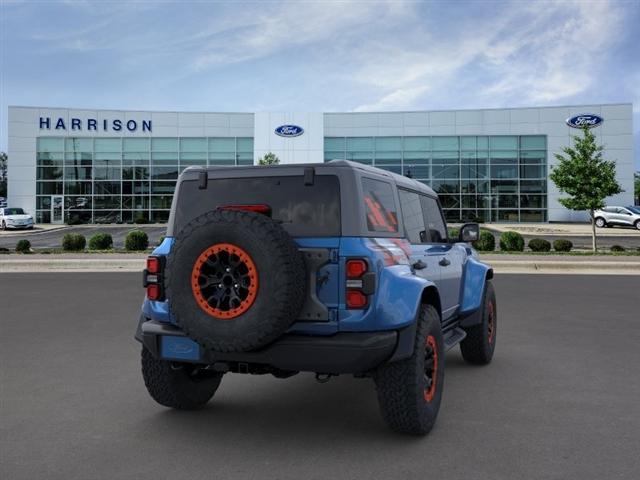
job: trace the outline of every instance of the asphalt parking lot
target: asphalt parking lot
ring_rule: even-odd
[[[68,233],[78,233],[84,235],[87,240],[96,233],[108,233],[112,235],[115,248],[124,248],[124,243],[127,233],[133,230],[142,230],[146,232],[149,238],[150,245],[155,245],[161,237],[165,235],[166,231],[166,225],[125,225],[119,226],[89,225],[91,226],[69,227],[47,231],[30,230],[8,230],[6,232],[0,232],[0,247],[14,249],[17,241],[21,239],[28,239],[31,243],[32,247],[41,248],[61,248],[63,236]]]
[[[498,275],[495,280],[499,309],[498,345],[494,362],[488,367],[471,367],[462,362],[458,348],[448,353],[443,407],[435,429],[424,439],[390,433],[379,416],[373,382],[343,376],[321,386],[307,373],[282,381],[269,376],[227,376],[208,408],[197,412],[172,412],[153,403],[144,389],[139,370],[139,346],[132,338],[142,293],[139,273],[71,274],[65,273],[15,274],[0,274],[0,366],[1,370],[0,439],[0,479],[159,479],[163,478],[218,479],[570,479],[637,478],[640,467],[640,323],[638,317],[639,283],[638,276]]]

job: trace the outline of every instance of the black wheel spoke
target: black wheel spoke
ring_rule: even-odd
[[[199,288],[211,307],[224,311],[228,311],[238,308],[249,295],[252,282],[250,275],[250,269],[241,256],[225,250],[221,250],[207,258],[201,266],[198,278]]]

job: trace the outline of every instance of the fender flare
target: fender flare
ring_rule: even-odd
[[[469,258],[466,265],[465,272],[463,290],[462,288],[463,296],[459,313],[459,327],[466,328],[482,323],[482,309],[483,301],[486,289],[487,281],[492,279],[494,275],[493,269],[489,266],[473,258]]]
[[[417,327],[417,321],[421,305],[430,304],[434,306],[440,315],[442,314],[440,296],[437,288],[434,283],[430,283],[423,288],[421,296],[416,304],[414,321],[408,326],[398,331],[398,338],[396,348],[392,356],[387,362],[399,361],[409,357],[413,354]]]

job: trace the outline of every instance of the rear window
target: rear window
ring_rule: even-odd
[[[249,178],[209,179],[207,189],[199,190],[197,181],[185,181],[181,184],[176,206],[174,232],[176,234],[191,220],[207,212],[223,206],[264,204],[269,206],[272,212],[271,217],[282,225],[292,237],[341,236],[340,197],[339,179],[333,175],[315,175],[314,185],[305,185],[303,176],[288,176]]]

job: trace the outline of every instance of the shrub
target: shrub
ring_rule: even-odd
[[[459,235],[459,228],[457,228],[451,227],[453,228],[448,228],[448,238],[451,239],[458,239]]]
[[[81,251],[85,249],[86,243],[86,239],[83,235],[74,233],[69,233],[64,235],[62,245],[64,251]]]
[[[94,250],[107,250],[113,248],[113,240],[111,235],[106,233],[97,233],[91,237],[89,241],[89,249]]]
[[[520,233],[513,231],[507,231],[502,233],[500,237],[500,249],[504,251],[524,251],[524,239]]]
[[[161,245],[165,238],[166,238],[164,235],[160,237],[157,242],[157,245]]]
[[[145,250],[148,246],[148,235],[144,232],[140,230],[133,230],[126,235],[125,242],[125,246],[126,250],[131,251],[136,251]]]
[[[479,239],[471,244],[474,248],[479,251],[495,251],[495,237],[491,231],[485,229],[481,229]]]
[[[135,223],[138,224],[148,224],[149,222],[148,218],[143,216],[138,216],[137,218],[136,216]]]
[[[615,244],[617,245],[612,245],[611,249],[611,252],[623,252],[627,250],[622,246],[620,245]]]
[[[562,252],[568,252],[572,250],[573,245],[571,241],[564,239],[558,239],[553,242],[553,247],[555,251]]]
[[[0,247],[0,254],[8,253],[11,251],[8,248],[4,247]]]
[[[535,238],[529,241],[528,245],[531,250],[535,252],[549,252],[551,249],[551,243],[544,239]]]
[[[30,253],[31,249],[31,245],[29,240],[23,239],[18,241],[15,248],[16,252],[23,253]]]

